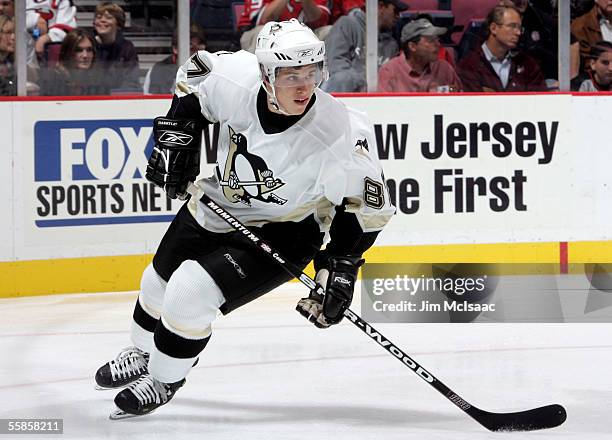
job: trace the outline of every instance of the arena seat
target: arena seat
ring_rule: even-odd
[[[490,9],[491,9],[499,3],[499,0],[453,0],[451,6],[453,14],[455,18],[454,22],[456,26],[462,26],[465,31],[469,23],[472,18],[486,17]],[[459,42],[462,36],[462,33],[455,33],[452,38],[455,43]]]

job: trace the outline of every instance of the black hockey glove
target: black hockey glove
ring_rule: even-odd
[[[190,120],[173,119],[164,117],[159,117],[154,120],[153,132],[154,132],[155,145],[147,166],[146,179],[163,188],[171,199],[187,199],[187,188],[190,182],[194,182],[199,172],[202,129],[196,121]]]
[[[315,281],[326,291],[323,299],[315,290],[311,290],[310,295],[306,298],[302,298],[298,303],[296,310],[319,328],[325,328],[338,323],[342,320],[345,311],[351,304],[359,267],[365,262],[361,257],[353,256],[346,256],[334,257],[330,256],[324,251],[316,255],[314,263],[316,274]]]

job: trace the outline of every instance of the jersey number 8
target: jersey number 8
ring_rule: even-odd
[[[364,196],[363,198],[366,206],[376,209],[381,209],[384,205],[385,201],[384,194],[384,187],[382,183],[376,181],[366,177],[364,180]]]

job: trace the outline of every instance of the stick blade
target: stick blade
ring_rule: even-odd
[[[558,404],[553,404],[524,411],[509,413],[492,413],[473,407],[467,412],[490,431],[530,431],[553,428],[559,426],[565,422],[567,415],[565,408]],[[473,414],[471,410],[476,410]]]

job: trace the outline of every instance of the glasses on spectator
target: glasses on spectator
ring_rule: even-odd
[[[11,1],[6,0],[4,1],[0,1],[0,6],[6,7],[11,6],[12,6],[13,2]]]
[[[5,35],[14,35],[15,33],[14,29],[12,30],[4,30],[0,32],[0,34]]]
[[[75,53],[87,52],[91,53],[95,52],[94,51],[92,47],[78,47],[78,45],[75,49]]]
[[[524,33],[524,27],[519,24],[515,23],[510,23],[508,24],[500,24],[500,25],[508,28],[514,31],[519,31],[521,34]]]

